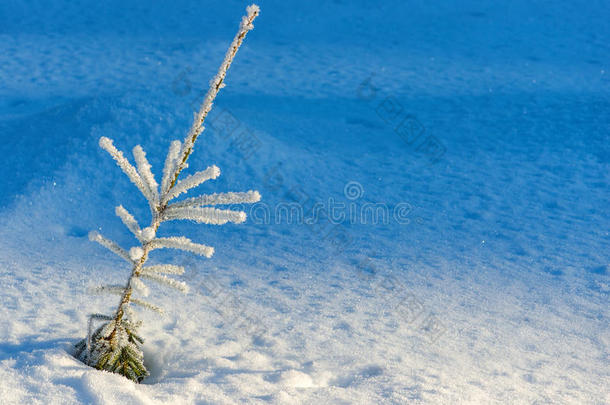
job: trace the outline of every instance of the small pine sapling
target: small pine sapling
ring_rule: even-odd
[[[144,280],[166,285],[183,292],[187,291],[187,284],[167,276],[184,274],[184,267],[168,264],[146,265],[150,252],[165,248],[185,250],[209,258],[215,252],[212,247],[193,242],[185,237],[157,237],[157,230],[162,222],[173,220],[191,220],[199,223],[219,225],[229,223],[243,223],[246,218],[246,212],[215,208],[222,205],[258,202],[261,196],[257,191],[218,193],[193,197],[177,202],[172,202],[175,198],[208,180],[217,178],[220,174],[218,167],[212,166],[179,180],[180,172],[185,169],[195,141],[204,129],[203,124],[217,94],[224,85],[225,75],[246,35],[253,27],[253,22],[260,12],[258,6],[252,5],[247,8],[247,15],[243,17],[236,35],[228,50],[216,76],[212,79],[209,89],[184,141],[172,141],[165,162],[161,184],[157,183],[143,149],[138,145],[133,148],[135,168],[129,161],[113,144],[112,139],[101,137],[98,144],[110,154],[117,164],[145,197],[149,204],[152,217],[150,225],[142,229],[132,215],[122,205],[116,208],[115,213],[138,241],[139,245],[127,250],[95,231],[89,233],[89,238],[105,247],[128,262],[131,267],[131,273],[125,285],[105,285],[95,288],[96,292],[114,294],[121,298],[115,312],[111,315],[93,314],[89,316],[87,337],[76,344],[75,356],[92,367],[120,374],[138,383],[149,374],[143,362],[142,338],[136,333],[142,322],[136,320],[131,304],[155,311],[162,312],[160,308],[133,295],[147,290]],[[94,329],[94,322],[102,322],[101,326]]]

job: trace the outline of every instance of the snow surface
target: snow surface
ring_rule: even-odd
[[[0,3],[0,155],[0,225],[0,402],[37,404],[342,403],[549,403],[610,404],[609,304],[610,56],[609,2],[473,1],[436,3],[417,1],[260,2],[261,13],[229,73],[210,118],[234,117],[237,128],[232,135],[210,124],[194,148],[189,174],[216,164],[224,174],[200,187],[203,193],[258,189],[271,212],[281,203],[307,200],[360,208],[383,203],[392,215],[387,224],[349,223],[330,228],[322,217],[316,225],[288,223],[285,210],[265,223],[254,214],[242,225],[163,224],[159,236],[183,235],[216,248],[211,260],[174,252],[158,252],[157,259],[186,267],[187,295],[152,287],[148,300],[166,309],[165,319],[144,312],[145,360],[152,374],[142,385],[87,367],[69,355],[71,345],[85,336],[88,313],[110,311],[117,302],[110,296],[89,297],[87,287],[128,278],[126,265],[86,237],[94,229],[130,248],[137,242],[113,212],[120,203],[146,226],[148,205],[97,143],[105,135],[126,152],[141,143],[158,177],[172,139],[183,139],[194,113],[234,34],[246,4],[241,2],[23,0]],[[429,152],[405,141],[405,133],[396,130],[396,111],[447,150],[434,164]]]

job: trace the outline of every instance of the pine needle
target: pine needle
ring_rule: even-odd
[[[147,198],[149,201],[153,201],[155,206],[158,202],[159,198],[158,191],[158,185],[151,170],[151,166],[147,159],[144,151],[140,145],[136,145],[133,149],[132,153],[136,162],[137,166],[138,173],[143,181],[146,190],[148,195]]]
[[[222,225],[230,222],[238,224],[243,223],[246,219],[246,213],[242,211],[222,210],[210,207],[194,208],[185,207],[183,208],[177,208],[167,209],[164,213],[162,220],[166,221],[175,220],[191,220],[200,223],[218,225]]]
[[[141,240],[141,230],[139,225],[133,216],[120,204],[115,210],[116,215],[120,218],[123,223],[134,235],[138,240]]]
[[[175,249],[179,249],[187,251],[204,256],[208,258],[212,256],[214,252],[214,248],[212,247],[192,242],[191,240],[185,237],[169,237],[167,238],[157,238],[150,242],[151,249],[170,248]]]
[[[117,243],[103,237],[99,232],[95,231],[91,231],[89,234],[89,239],[96,242],[105,247],[131,264],[133,264],[133,262],[129,255],[129,253],[118,245]]]
[[[183,180],[179,181],[176,185],[171,188],[168,193],[164,196],[163,203],[166,203],[172,199],[185,192],[199,185],[208,180],[217,178],[220,174],[220,169],[216,166],[211,166],[206,169],[198,172],[194,174],[190,175]]]
[[[206,195],[202,195],[194,197],[172,204],[167,207],[169,209],[191,207],[189,208],[194,208],[211,205],[225,205],[247,203],[254,203],[260,201],[261,197],[259,191],[251,191],[244,192],[235,192],[217,193]]]
[[[135,298],[131,298],[131,302],[142,307],[153,311],[164,315],[164,311],[159,307],[145,301]]]
[[[185,271],[184,267],[175,265],[167,264],[160,265],[154,265],[143,267],[140,274],[173,274],[182,275]]]

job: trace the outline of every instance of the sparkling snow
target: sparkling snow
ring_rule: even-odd
[[[86,335],[87,314],[113,310],[119,297],[88,295],[88,288],[127,280],[129,265],[86,237],[94,229],[128,250],[139,244],[114,213],[121,203],[144,227],[150,222],[146,201],[97,143],[105,135],[125,152],[140,144],[158,177],[172,139],[182,140],[245,10],[246,2],[188,2],[27,0],[0,4],[0,126],[1,142],[0,223],[0,403],[5,404],[210,404],[269,403],[368,404],[543,403],[610,404],[610,249],[610,168],[610,30],[607,1],[544,3],[519,1],[502,4],[470,1],[441,5],[428,2],[260,2],[261,13],[229,72],[184,174],[193,174],[216,164],[223,174],[197,188],[205,194],[258,189],[262,197],[241,225],[162,224],[157,237],[182,235],[216,250],[209,259],[174,250],[153,252],[154,262],[184,266],[184,275],[171,276],[190,285],[186,295],[151,284],[147,301],[164,308],[165,318],[141,310],[146,364],[152,375],[138,386],[122,377],[88,368],[70,355],[70,346]],[[299,215],[299,206],[307,211],[320,206],[313,225]]]

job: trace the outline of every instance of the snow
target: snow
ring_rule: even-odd
[[[154,239],[156,232],[154,228],[150,227],[145,227],[142,231],[142,239],[144,242],[148,242]]]
[[[141,247],[132,247],[129,252],[129,256],[131,259],[134,262],[138,260],[142,257],[144,253]]]
[[[125,284],[130,264],[87,239],[92,229],[128,249],[138,243],[114,212],[120,204],[143,225],[151,221],[147,202],[97,142],[105,136],[122,152],[141,144],[154,173],[160,175],[172,140],[183,139],[248,5],[240,2],[84,2],[27,0],[0,4],[0,129],[3,179],[0,183],[0,291],[2,307],[0,339],[0,402],[42,404],[427,403],[610,403],[609,306],[609,94],[608,2],[547,4],[519,1],[507,3],[351,2],[260,2],[261,12],[234,61],[184,173],[189,175],[216,164],[223,174],[197,187],[197,195],[259,189],[261,202],[237,207],[249,216],[244,223],[218,226],[175,222],[162,223],[157,238],[181,235],[215,249],[211,259],[170,248],[152,252],[153,264],[171,264],[185,268],[156,268],[189,285],[188,295],[150,283],[147,301],[164,309],[165,317],[142,310],[145,362],[152,375],[138,386],[119,376],[89,368],[68,354],[71,346],[86,335],[88,314],[113,311],[119,296],[91,296],[88,290],[102,284]]]

